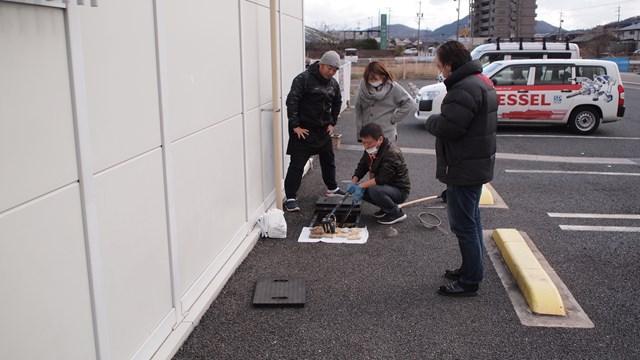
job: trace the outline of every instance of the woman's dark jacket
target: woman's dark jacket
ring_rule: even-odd
[[[436,175],[437,179],[446,184],[462,186],[476,186],[490,182],[493,178],[496,147],[497,114],[498,104],[496,92],[490,80],[482,74],[482,67],[478,61],[469,61],[454,71],[445,79],[444,83],[447,89],[447,94],[443,100],[440,114],[431,115],[427,120],[426,125],[428,131],[436,137],[436,146],[437,166]]]
[[[403,154],[396,144],[385,138],[382,143],[375,156],[371,156],[365,151],[358,164],[353,176],[357,177],[358,180],[362,179],[367,173],[371,172],[370,178],[375,178],[377,185],[389,185],[397,188],[402,192],[408,195],[410,191],[410,182],[408,170]]]
[[[336,126],[342,103],[340,87],[335,78],[326,79],[320,74],[318,61],[308,66],[308,69],[295,77],[286,100],[287,114],[289,125],[289,141],[287,154],[299,151],[303,151],[308,154],[315,154],[333,149],[330,135],[326,131],[328,125]],[[309,130],[309,135],[304,139],[299,139],[293,130],[296,126]]]

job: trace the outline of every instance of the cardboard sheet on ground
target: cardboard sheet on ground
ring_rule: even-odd
[[[310,227],[303,227],[299,237],[298,242],[321,242],[337,244],[335,243],[359,244],[363,244],[367,242],[369,234],[366,227],[360,228],[360,239],[354,240],[350,240],[346,238],[340,237],[335,237],[311,238],[309,237],[311,229]],[[348,228],[344,228],[345,231],[348,231]]]

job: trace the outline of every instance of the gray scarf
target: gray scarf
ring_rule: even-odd
[[[371,86],[371,93],[364,79],[360,83],[359,88],[359,92],[358,97],[366,104],[370,104],[383,99],[390,93],[393,87],[393,81],[388,81],[381,85],[379,91],[375,91]]]

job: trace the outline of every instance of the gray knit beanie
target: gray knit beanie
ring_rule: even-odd
[[[334,51],[328,51],[323,54],[323,55],[320,60],[320,64],[323,64],[338,68],[340,67],[340,56]]]

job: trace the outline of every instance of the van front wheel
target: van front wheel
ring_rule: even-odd
[[[588,107],[583,107],[581,108],[577,108],[573,110],[570,116],[568,126],[574,133],[583,135],[590,134],[596,131],[599,126],[600,122],[600,117],[597,111],[592,108]]]

